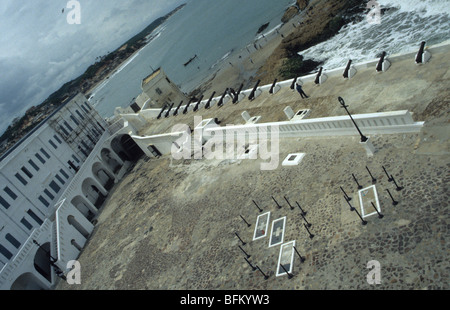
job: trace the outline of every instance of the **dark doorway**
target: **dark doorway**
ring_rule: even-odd
[[[120,142],[123,148],[126,152],[127,158],[130,161],[135,162],[141,158],[144,154],[142,150],[136,143],[129,135],[123,135],[120,140]]]
[[[50,243],[48,242],[39,247],[39,248],[36,253],[34,260],[34,266],[36,270],[37,271],[45,278],[51,283],[51,274],[50,253]]]
[[[158,157],[162,156],[162,155],[157,148],[153,145],[149,145],[148,148],[148,149],[152,154],[153,156]]]

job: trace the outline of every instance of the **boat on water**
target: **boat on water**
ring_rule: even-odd
[[[189,61],[184,64],[185,67],[189,65],[192,61],[198,57],[196,53],[195,56],[192,57]]]

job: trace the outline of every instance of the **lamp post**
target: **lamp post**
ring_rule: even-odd
[[[344,108],[355,126],[359,133],[361,137],[361,142],[365,142],[369,139],[367,137],[363,135],[353,118],[347,108],[349,106],[345,105],[344,99],[342,97],[338,97],[338,99],[342,107],[343,108]]]

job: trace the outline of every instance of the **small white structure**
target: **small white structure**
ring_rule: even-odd
[[[376,151],[376,150],[371,141],[369,136],[366,141],[362,142],[361,140],[360,143],[363,147],[365,150],[368,157],[372,157]]]
[[[289,154],[282,163],[282,166],[295,166],[299,164],[302,160],[305,155],[305,153],[291,153],[293,154]]]
[[[310,113],[310,109],[302,109],[298,111],[295,114],[290,106],[287,106],[284,110],[284,112],[289,121],[295,121],[303,119],[307,117]]]
[[[288,106],[283,110],[288,120],[293,120],[291,119],[295,116],[294,112],[290,106]]]
[[[246,125],[253,124],[255,124],[260,120],[261,116],[257,116],[251,117],[249,113],[247,111],[243,111],[241,114],[241,115],[244,120]]]

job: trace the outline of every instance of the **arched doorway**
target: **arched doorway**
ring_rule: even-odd
[[[92,167],[92,172],[95,177],[100,184],[107,190],[109,190],[113,187],[114,183],[114,177],[110,175],[110,173],[103,167],[101,163],[97,162]]]
[[[117,173],[121,168],[122,167],[120,163],[114,158],[112,157],[111,152],[109,149],[104,148],[101,152],[101,158],[102,160],[113,173],[117,174]]]
[[[77,210],[85,216],[89,221],[93,219],[95,217],[95,213],[90,209],[87,202],[85,198],[81,196],[77,196],[73,198],[71,202],[73,206],[75,206]],[[92,205],[91,208],[93,208]]]
[[[89,235],[89,233],[77,220],[73,215],[69,215],[67,218],[68,223],[72,226],[86,239],[88,239]]]
[[[50,259],[50,243],[48,242],[39,247],[35,255],[34,260],[34,267],[39,274],[40,274],[51,283],[52,282],[52,278],[51,274],[52,269]]]
[[[99,209],[101,205],[102,205],[106,198],[107,197],[103,194],[102,194],[99,188],[95,182],[92,179],[88,178],[83,181],[82,186],[82,190],[83,194],[87,200],[88,200],[98,209]]]
[[[120,157],[123,160],[134,162],[138,161],[144,154],[142,150],[131,137],[130,135],[125,134],[115,137],[111,142],[111,147]]]
[[[10,290],[47,290],[48,288],[34,275],[30,272],[27,272],[18,277],[14,282],[11,287]]]

